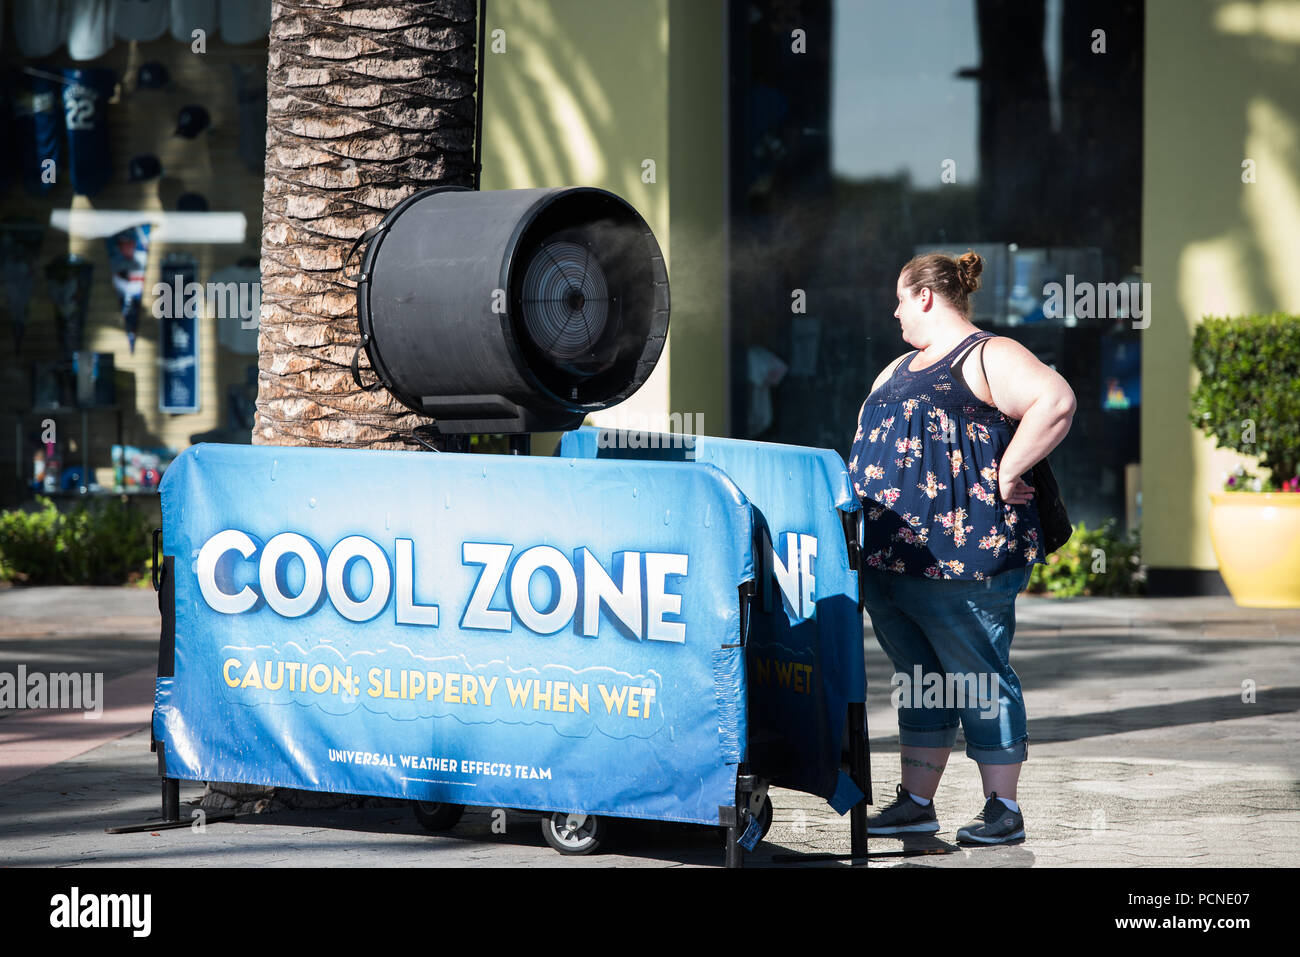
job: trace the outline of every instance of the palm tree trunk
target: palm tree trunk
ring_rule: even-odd
[[[262,243],[262,299],[259,340],[259,388],[253,438],[255,444],[395,448],[419,447],[405,434],[421,421],[383,391],[360,392],[352,381],[348,365],[359,341],[353,284],[344,279],[343,260],[354,240],[409,194],[435,184],[473,185],[476,1],[384,2],[380,0],[281,0],[274,4],[269,48],[267,150]],[[366,802],[359,798],[237,784],[209,783],[203,806],[251,812],[286,807],[335,807]]]
[[[353,284],[343,279],[343,260],[354,239],[410,193],[436,184],[473,185],[476,2],[472,0],[385,3],[380,0],[285,0],[274,4],[269,51],[267,160],[264,199],[259,383],[254,444],[397,448],[418,447],[404,434],[422,421],[382,390],[366,393],[356,390],[348,365],[358,341]]]

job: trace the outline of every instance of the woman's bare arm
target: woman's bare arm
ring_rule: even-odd
[[[1004,500],[1014,505],[1026,501],[1033,494],[1019,478],[1053,450],[1068,433],[1076,406],[1076,398],[1068,383],[1061,375],[1040,361],[1024,346],[1007,337],[997,337],[985,346],[984,367],[993,404],[1008,417],[1021,421],[1015,435],[1005,451],[999,466],[999,486]]]

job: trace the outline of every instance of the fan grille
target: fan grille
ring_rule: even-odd
[[[609,315],[609,294],[604,272],[588,247],[575,242],[559,240],[542,243],[528,264],[523,280],[522,317],[525,329],[538,348],[555,361],[564,362],[590,355],[605,329]]]

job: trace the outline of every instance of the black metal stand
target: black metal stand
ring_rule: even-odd
[[[111,834],[121,834],[176,829],[193,826],[194,818],[182,818],[180,810],[179,790],[180,780],[175,778],[161,777],[162,801],[161,818],[137,824],[105,828],[105,832]],[[211,811],[203,810],[201,820],[204,825],[233,819],[237,815],[232,811]]]
[[[872,803],[870,774],[869,745],[867,734],[865,703],[849,703],[848,709],[850,757],[850,775],[866,797],[850,810],[851,840],[851,853],[854,858],[868,856],[867,805]]]
[[[729,869],[743,868],[743,849],[738,842],[742,832],[739,825],[734,824],[727,827],[727,838],[724,863],[725,867]]]
[[[162,782],[162,817],[164,821],[172,822],[180,820],[179,803],[179,779],[163,777]]]
[[[719,823],[726,828],[726,841],[724,863],[725,868],[742,868],[744,864],[744,856],[745,848],[739,843],[752,817],[749,809],[751,796],[758,784],[756,776],[748,772],[747,766],[742,765],[737,776],[736,793],[736,802],[734,806],[719,806]]]
[[[850,776],[866,797],[850,810],[851,842],[851,854],[855,859],[868,857],[867,806],[873,804],[868,731],[865,700],[866,681],[864,672],[863,679],[864,702],[850,703],[847,710]],[[859,619],[859,641],[862,631],[861,624],[865,606],[862,598],[865,563],[861,560],[860,525],[862,515],[860,511],[841,513],[849,560],[849,568],[857,572],[859,587],[858,609]]]
[[[157,673],[159,677],[172,677],[174,673],[175,599],[173,571],[174,557],[160,554],[162,528],[156,528],[153,533],[151,575],[153,585],[158,594],[161,627]],[[179,792],[180,780],[167,775],[165,746],[151,736],[151,750],[159,754],[158,764],[161,781],[161,818],[138,824],[105,828],[106,833],[117,834],[174,829],[191,826],[195,821],[181,817]],[[201,819],[204,824],[230,819],[236,816],[233,811],[205,811]]]

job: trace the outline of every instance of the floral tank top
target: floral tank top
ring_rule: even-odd
[[[1002,572],[1043,561],[1042,531],[1034,499],[1024,506],[1002,503],[998,488],[998,464],[1017,423],[973,394],[955,367],[952,358],[993,335],[982,331],[966,338],[938,362],[920,371],[910,370],[916,351],[900,361],[891,377],[868,397],[862,408],[848,466],[849,476],[865,510],[863,557],[867,567],[926,578],[984,580]]]

